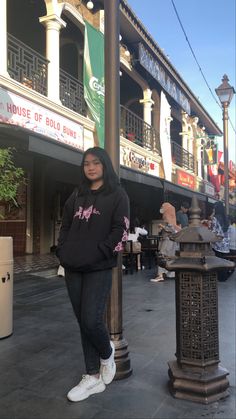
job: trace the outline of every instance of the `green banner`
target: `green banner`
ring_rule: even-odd
[[[85,34],[84,57],[84,69],[83,73],[84,83],[84,97],[96,125],[97,136],[100,147],[104,147],[104,97],[105,93],[104,72],[104,35],[87,22],[85,22]]]

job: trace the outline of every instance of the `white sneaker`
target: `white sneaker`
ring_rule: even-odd
[[[111,340],[110,344],[112,348],[112,353],[109,359],[107,360],[102,360],[101,358],[101,365],[100,372],[102,379],[105,384],[110,384],[112,381],[116,373],[116,365],[114,359],[115,351],[115,347],[113,342]]]
[[[153,279],[150,279],[151,282],[157,282],[164,281],[164,277],[160,274],[161,275],[157,275],[157,277]]]
[[[57,276],[61,277],[65,277],[65,272],[64,268],[60,265],[59,265],[57,273]]]
[[[84,375],[83,374],[82,379],[78,385],[74,387],[68,392],[67,397],[70,401],[75,402],[81,401],[87,398],[91,395],[97,393],[103,392],[104,391],[106,387],[101,377],[97,378],[95,376],[89,375]]]

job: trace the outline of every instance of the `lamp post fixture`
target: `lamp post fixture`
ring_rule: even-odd
[[[224,193],[226,214],[229,215],[229,180],[228,157],[228,108],[232,99],[232,98],[235,93],[234,87],[230,86],[228,76],[225,74],[222,79],[222,83],[219,87],[215,89],[217,95],[221,103],[223,112],[223,128],[224,150],[224,172],[225,188]]]
[[[120,161],[120,77],[119,73],[120,63],[119,37],[120,29],[120,13],[119,8],[120,4],[120,0],[104,0],[105,26],[105,121],[105,148],[111,159],[115,170],[119,177]],[[108,303],[107,312],[107,322],[111,338],[115,346],[115,360],[117,368],[115,379],[122,379],[131,375],[132,371],[129,357],[128,344],[126,340],[123,336],[122,317],[122,261],[121,254],[118,258],[118,268],[113,268],[112,279],[112,285],[111,296]]]

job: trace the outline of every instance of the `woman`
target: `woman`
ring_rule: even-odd
[[[163,220],[165,223],[165,225],[159,224],[159,228],[162,235],[160,242],[159,248],[159,252],[164,256],[169,257],[174,257],[176,252],[178,249],[178,244],[172,240],[170,240],[170,236],[174,233],[176,233],[182,228],[177,225],[175,209],[170,203],[166,202],[161,205],[160,212],[162,215]],[[157,282],[164,281],[164,276],[171,278],[175,277],[175,272],[168,271],[164,268],[158,265],[158,272],[156,277],[150,280],[152,282]]]
[[[112,282],[112,268],[117,266],[117,255],[123,248],[122,242],[127,240],[127,231],[129,227],[129,207],[128,198],[124,190],[120,186],[118,177],[114,171],[111,161],[106,151],[98,147],[94,147],[87,150],[84,154],[81,167],[81,181],[77,191],[70,196],[65,205],[58,243],[57,254],[61,264],[65,269],[65,280],[72,306],[80,327],[82,344],[86,368],[86,372],[79,384],[71,389],[67,395],[68,399],[73,402],[84,400],[92,394],[101,392],[105,390],[105,385],[110,383],[114,378],[116,370],[114,359],[115,348],[113,342],[110,342],[109,334],[104,323],[104,313]]]
[[[222,258],[227,254],[229,254],[230,249],[229,248],[229,222],[225,212],[225,209],[222,202],[218,201],[214,206],[212,219],[209,224],[209,228],[218,236],[221,237],[219,241],[212,243],[212,247],[214,251],[216,256]],[[219,281],[226,281],[228,274],[227,270],[219,271],[218,277]]]

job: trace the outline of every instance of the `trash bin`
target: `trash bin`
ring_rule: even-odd
[[[13,241],[12,237],[0,237],[0,339],[7,337],[11,335],[13,330]]]

